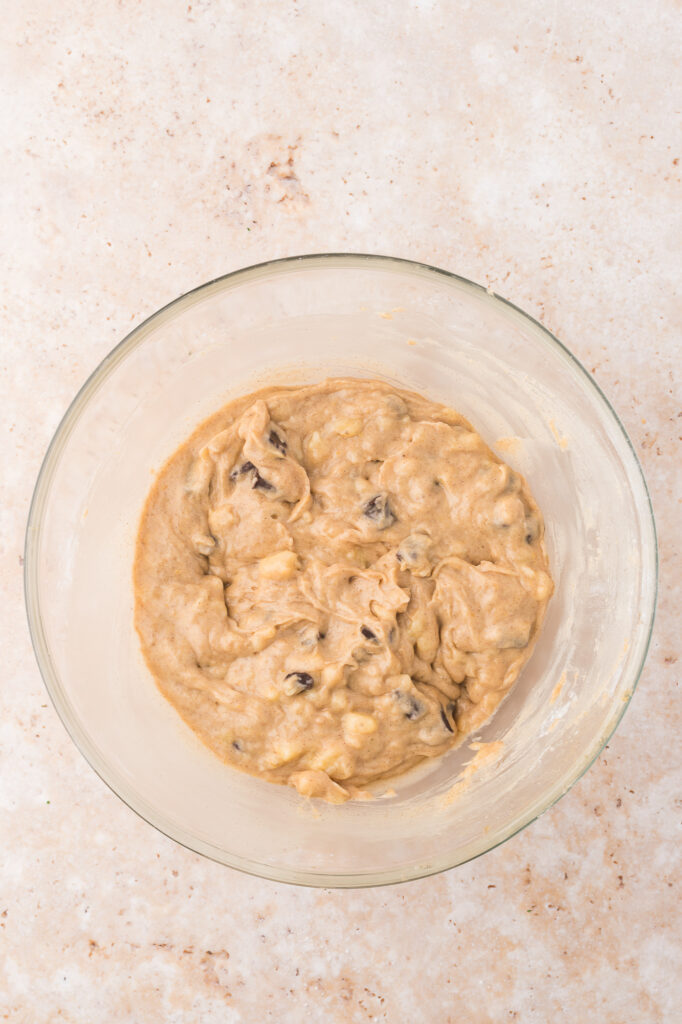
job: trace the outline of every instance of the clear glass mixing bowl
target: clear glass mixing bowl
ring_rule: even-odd
[[[602,750],[627,706],[645,659],[654,614],[657,572],[655,530],[645,482],[624,428],[588,373],[548,331],[518,309],[467,280],[424,265],[384,257],[341,254],[284,259],[229,274],[179,298],[139,326],[105,359],[79,392],[55,434],[37,481],[27,532],[25,563],[26,602],[35,652],[50,695],[70,735],[94,769],[127,804],[166,835],[220,862],[273,879],[322,886],[374,885],[424,876],[464,862],[494,847],[528,824],[568,790]],[[132,558],[138,520],[153,474],[200,420],[232,397],[270,382],[308,382],[335,375],[380,377],[449,404],[469,418],[502,458],[525,475],[544,514],[556,590],[537,649],[510,696],[472,742],[394,784],[395,797],[329,806],[229,769],[204,748],[157,690],[145,666],[133,626]]]

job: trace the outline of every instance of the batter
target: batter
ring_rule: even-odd
[[[198,428],[162,468],[147,501],[140,525],[135,559],[136,621],[144,655],[162,693],[211,750],[236,768],[335,803],[360,794],[369,783],[404,771],[423,759],[441,755],[487,719],[514,683],[534,644],[553,587],[543,540],[543,521],[524,480],[494,455],[467,421],[453,410],[379,381],[332,379],[311,387],[265,389],[232,402]]]

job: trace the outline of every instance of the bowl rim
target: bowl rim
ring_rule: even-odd
[[[659,562],[656,526],[651,498],[636,450],[616,411],[592,375],[560,339],[530,314],[486,286],[431,264],[388,255],[348,252],[329,252],[287,256],[246,266],[209,280],[171,300],[134,327],[97,365],[76,393],[60,421],[47,448],[36,481],[28,513],[24,547],[24,597],[31,643],[47,693],[71,740],[96,774],[123,803],[159,832],[193,852],[256,877],[310,887],[359,888],[389,885],[432,876],[479,858],[520,833],[568,792],[595,762],[617,729],[637,687],[650,647],[658,598]],[[117,366],[135,348],[143,342],[150,329],[216,291],[234,288],[251,279],[304,267],[354,265],[357,270],[370,264],[382,269],[412,272],[423,277],[440,277],[445,285],[455,285],[491,304],[501,304],[536,328],[538,341],[559,352],[591,386],[594,397],[619,428],[634,463],[648,514],[639,516],[641,528],[649,531],[651,564],[643,570],[654,570],[649,607],[641,622],[648,632],[626,694],[583,760],[581,756],[569,780],[552,789],[538,811],[533,810],[483,850],[462,859],[446,854],[425,868],[418,865],[365,872],[340,873],[285,869],[237,856],[184,832],[150,808],[140,806],[120,792],[115,774],[90,741],[86,731],[70,715],[60,679],[51,656],[42,621],[38,591],[37,557],[41,539],[42,513],[64,446],[84,407]]]

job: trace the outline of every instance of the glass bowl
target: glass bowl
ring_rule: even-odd
[[[98,774],[126,803],[156,828],[193,850],[229,865],[271,879],[320,886],[376,885],[425,876],[473,859],[513,835],[555,802],[586,770],[608,740],[627,706],[645,659],[654,615],[657,574],[655,528],[644,478],[625,430],[595,382],[561,343],[533,319],[477,284],[429,266],[386,257],[342,254],[288,258],[231,273],[180,297],[140,325],[108,355],[78,393],[55,434],[38,477],[26,532],[25,585],[29,624],[38,663],[53,702],[73,740]],[[234,396],[271,382],[300,383],[338,375],[382,378],[447,403],[468,417],[502,458],[525,475],[545,517],[547,542],[556,588],[540,640],[520,679],[488,724],[458,749],[393,783],[396,795],[333,807],[233,770],[208,752],[160,694],[143,662],[133,625],[132,560],[138,520],[155,471],[201,420]]]

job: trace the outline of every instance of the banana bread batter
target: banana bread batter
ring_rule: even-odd
[[[524,480],[496,457],[463,417],[446,407],[379,381],[333,379],[314,386],[269,388],[233,401],[203,424],[163,467],[146,502],[138,535],[135,564],[136,622],[146,660],[163,694],[198,735],[221,759],[244,771],[333,802],[345,801],[373,781],[405,771],[423,758],[439,756],[489,718],[516,679],[535,642],[553,586],[543,539],[543,520]]]

